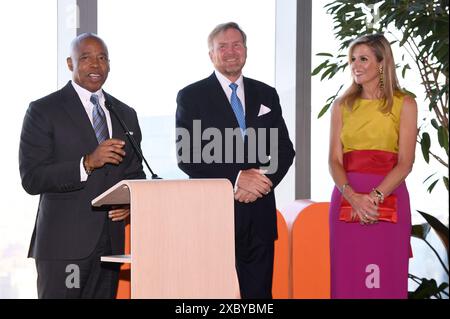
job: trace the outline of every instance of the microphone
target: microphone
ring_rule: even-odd
[[[151,174],[151,178],[154,179],[163,179],[153,172],[143,154],[139,146],[133,136],[133,135],[126,125],[124,121],[119,117],[115,109],[112,104],[107,97],[105,92],[104,97],[105,95],[105,106],[115,117],[119,122],[124,132],[131,144],[136,154],[137,154],[141,161],[144,161],[145,164]]]

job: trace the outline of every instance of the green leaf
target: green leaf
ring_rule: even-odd
[[[328,110],[330,107],[332,103],[328,103],[321,109],[320,113],[319,113],[317,118],[319,118],[323,116]]]
[[[345,69],[348,65],[347,61],[346,63],[343,64],[338,67],[337,72],[341,70],[344,71]]]
[[[402,73],[402,78],[405,78],[406,70],[411,69],[409,65],[410,64],[407,64],[403,66]]]
[[[424,224],[414,225],[412,226],[411,235],[412,236],[420,239],[425,240],[431,228],[429,224],[427,223],[422,223]]]
[[[429,110],[430,112],[434,110],[433,109],[437,107],[436,99],[432,99],[434,100],[431,100],[429,106]],[[428,85],[432,85],[430,82]]]
[[[426,132],[425,131],[422,135],[422,138],[420,142],[423,156],[426,162],[429,163],[429,151],[431,144],[431,142],[429,134]]]
[[[440,146],[443,147],[444,147],[444,146],[445,140],[444,142],[445,137],[444,134],[445,136],[445,131],[443,127],[441,126],[439,126],[438,129],[438,141]]]
[[[441,147],[443,147],[447,154],[448,156],[449,144],[449,140],[448,131],[442,126],[441,125],[438,129],[438,140]]]
[[[327,67],[329,68],[323,73],[321,77],[321,81],[326,78],[326,76],[332,77],[333,76],[336,74],[335,70],[337,66],[336,64],[331,64]]]
[[[315,76],[316,75],[325,67],[326,67],[329,61],[330,60],[327,60],[325,61],[315,68],[312,73],[311,76]]]
[[[411,35],[410,32],[405,32],[401,41],[400,42],[399,46],[401,47],[405,45],[403,44],[407,43],[405,42],[408,41]]]
[[[418,97],[412,92],[403,87],[402,90],[407,94],[414,98]]]
[[[432,126],[436,129],[438,130],[439,129],[439,125],[436,120],[437,119],[432,119],[431,122]]]
[[[418,288],[412,293],[409,293],[409,298],[412,299],[428,299],[439,294],[440,290],[437,284],[436,280],[432,279],[421,278],[422,281]]]
[[[427,190],[430,194],[439,180],[437,180],[439,179],[435,180],[428,188]]]
[[[429,179],[436,174],[436,172],[432,174],[426,178],[423,182],[424,183]]]
[[[336,95],[332,95],[334,96],[330,96],[326,101],[328,104],[328,102],[332,103],[334,100],[335,98],[336,100]]]
[[[448,192],[449,190],[449,178],[445,176],[444,175],[443,180],[445,185],[447,189]]]
[[[443,224],[436,218],[424,212],[418,210],[416,211],[422,215],[422,216],[435,231],[441,240],[444,245],[446,249],[448,255],[449,247],[449,228]]]
[[[322,108],[317,117],[318,119],[324,115],[328,110],[332,104],[339,94],[344,85],[342,84],[334,95],[330,96],[326,101],[327,102],[323,108]]]
[[[323,56],[332,57],[334,56],[330,53],[317,53],[316,56]]]
[[[444,291],[448,286],[449,288],[449,284],[445,282],[443,282],[439,287],[439,289],[440,291]]]

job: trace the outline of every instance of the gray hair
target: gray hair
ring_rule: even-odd
[[[229,29],[234,29],[240,32],[243,40],[244,47],[246,47],[246,37],[247,39],[245,32],[241,29],[237,23],[233,22],[228,22],[226,23],[220,24],[215,27],[209,35],[208,38],[208,46],[209,50],[212,50],[214,38],[220,33],[225,31]]]

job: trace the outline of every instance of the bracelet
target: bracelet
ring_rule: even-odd
[[[346,188],[351,186],[349,184],[348,182],[346,183],[344,183],[341,188],[341,193],[343,194]]]
[[[83,166],[85,170],[85,171],[88,176],[92,174],[93,168],[88,166],[87,163],[88,165],[87,161],[88,163],[88,156],[90,155],[85,155],[83,161]]]
[[[380,203],[383,203],[384,199],[384,195],[383,192],[382,192],[376,188],[373,188],[372,190],[375,194],[375,195],[378,199]]]

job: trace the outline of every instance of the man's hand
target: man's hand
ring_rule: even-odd
[[[94,169],[103,167],[107,163],[111,164],[118,165],[122,162],[123,158],[126,154],[123,149],[125,142],[121,140],[117,139],[108,139],[99,144],[92,154],[87,155],[86,163],[90,168]]]
[[[108,214],[108,217],[113,221],[121,221],[128,217],[130,214],[130,209],[129,205],[122,205],[124,206],[119,206],[113,207],[113,210],[110,210]]]
[[[251,193],[243,189],[239,188],[236,190],[234,198],[236,198],[234,199],[242,203],[250,203],[256,201],[256,200],[258,197]]]
[[[273,185],[270,179],[264,175],[262,170],[258,169],[250,169],[246,170],[242,170],[238,180],[238,184],[237,185],[238,189],[241,189],[251,193],[258,198],[260,198],[269,193]]]

